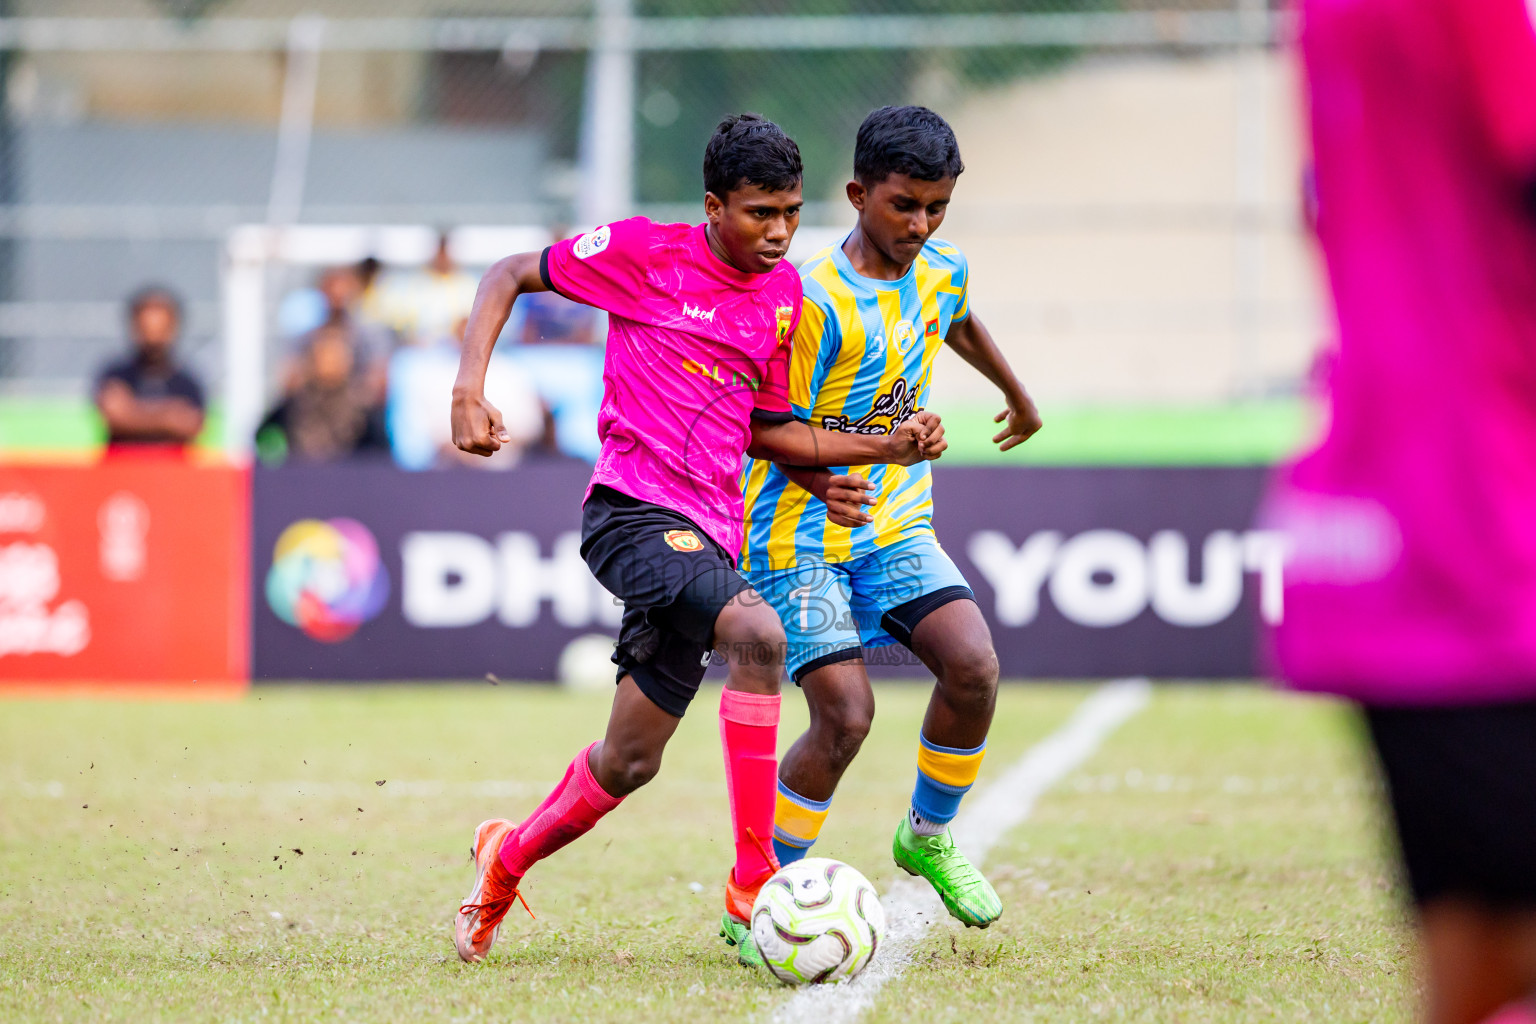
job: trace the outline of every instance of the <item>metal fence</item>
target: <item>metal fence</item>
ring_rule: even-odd
[[[955,119],[971,170],[956,204],[955,234],[1005,267],[987,284],[1026,366],[1033,360],[1070,401],[1227,398],[1289,387],[1299,374],[1298,337],[1312,332],[1316,305],[1292,265],[1299,227],[1273,144],[1287,17],[1261,0],[494,0],[140,0],[0,0],[5,119],[0,124],[0,393],[83,395],[92,367],[121,344],[120,298],[145,280],[168,282],[189,297],[188,355],[217,391],[227,386],[219,271],[240,225],[581,225],[632,212],[679,218],[698,216],[701,146],[721,114],[751,108],[779,120],[799,142],[807,162],[807,225],[843,226],[849,217],[837,194],[850,169],[853,132],[868,109],[889,102],[925,102]],[[1096,128],[1100,143],[1054,156],[1033,141],[1065,130],[1028,121],[1055,102],[1083,106],[1103,87],[1137,96],[1137,82],[1115,79],[1126,70],[1166,79],[1169,147],[1181,147],[1180,75],[1205,74],[1203,103],[1226,135],[1201,141],[1222,159],[1219,190],[1186,181],[1163,186],[1079,188],[1113,162],[1114,122]],[[1161,386],[1116,355],[1114,339],[1191,364],[1198,387]],[[1053,286],[1054,253],[1076,253],[1089,280],[1120,258],[1125,282]],[[1156,285],[1192,240],[1206,247],[1188,258],[1210,263],[1206,288]],[[277,297],[314,267],[277,261],[261,332],[273,341]],[[1215,370],[1201,347],[1184,356],[1158,339],[1193,333],[1222,348]],[[1189,178],[1173,162],[1156,175]],[[1015,267],[1008,253],[1039,251]]]

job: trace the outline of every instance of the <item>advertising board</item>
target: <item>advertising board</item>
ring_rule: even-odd
[[[112,458],[94,466],[0,466],[0,687],[68,682],[192,692],[238,691],[247,684],[249,663],[248,472],[228,467],[197,466],[175,459]]]
[[[253,544],[254,676],[265,679],[552,679],[565,646],[586,634],[615,634],[621,609],[589,574],[579,554],[580,504],[590,470],[578,463],[529,464],[509,473],[454,471],[406,475],[382,464],[256,470]],[[1280,618],[1283,547],[1277,535],[1250,527],[1266,473],[1262,468],[935,468],[936,533],[969,580],[993,631],[1004,677],[1083,678],[1136,674],[1184,678],[1242,678],[1255,674],[1255,625]],[[867,652],[877,675],[922,676],[927,671],[903,648]]]

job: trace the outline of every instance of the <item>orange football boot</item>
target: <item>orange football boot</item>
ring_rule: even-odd
[[[762,887],[779,869],[778,861],[749,828],[748,832],[769,866],[748,885],[738,884],[733,869],[728,874],[725,896],[725,912],[721,918],[720,933],[728,945],[736,947],[738,961],[744,966],[753,967],[761,966],[763,962],[752,938],[751,929],[752,908]]]
[[[513,823],[504,819],[492,819],[481,823],[476,830],[470,854],[477,867],[473,889],[455,914],[455,943],[459,956],[466,962],[480,962],[488,955],[497,937],[502,921],[515,902],[521,901],[527,911],[527,903],[518,890],[519,878],[512,877],[500,860],[499,853],[504,840],[514,827]]]

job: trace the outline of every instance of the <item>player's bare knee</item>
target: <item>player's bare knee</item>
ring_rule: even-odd
[[[659,755],[635,755],[621,760],[613,767],[612,780],[620,791],[610,793],[615,796],[622,796],[635,791],[647,784],[659,773],[661,759]]]
[[[989,645],[963,649],[945,662],[940,682],[946,697],[954,704],[990,704],[995,697],[999,673],[999,664],[994,649]]]
[[[653,751],[639,747],[622,748],[606,742],[600,754],[596,772],[597,780],[604,790],[614,797],[626,796],[650,782],[659,772],[662,755],[660,750]]]
[[[739,661],[744,665],[777,675],[782,670],[786,640],[782,628],[775,622],[771,628],[755,629],[734,643],[734,647]]]
[[[846,767],[856,756],[871,728],[873,716],[873,706],[848,704],[839,707],[830,717],[828,724],[831,733],[830,746],[833,760]]]
[[[721,614],[716,624],[716,643],[725,648],[726,656],[734,666],[754,674],[772,675],[776,680],[782,669],[786,641],[782,624],[774,611],[759,599],[754,601],[743,600],[731,603]]]
[[[767,695],[780,693],[782,683],[782,657],[777,647],[765,644],[747,644],[738,648],[732,658],[730,685],[734,688]]]
[[[833,763],[844,768],[855,758],[871,728],[875,710],[872,692],[866,688],[861,692],[842,692],[832,695],[812,690],[806,692],[815,694],[812,706],[812,728],[817,734],[820,746],[828,752]]]

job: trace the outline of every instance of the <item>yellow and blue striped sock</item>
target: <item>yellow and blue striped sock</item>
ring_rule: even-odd
[[[773,845],[781,866],[797,861],[805,856],[817,838],[830,808],[831,800],[817,801],[802,796],[787,787],[781,779],[778,784]]]
[[[913,817],[940,831],[957,815],[961,799],[977,779],[985,750],[985,742],[974,748],[966,749],[941,746],[920,735],[917,779],[912,798]]]

